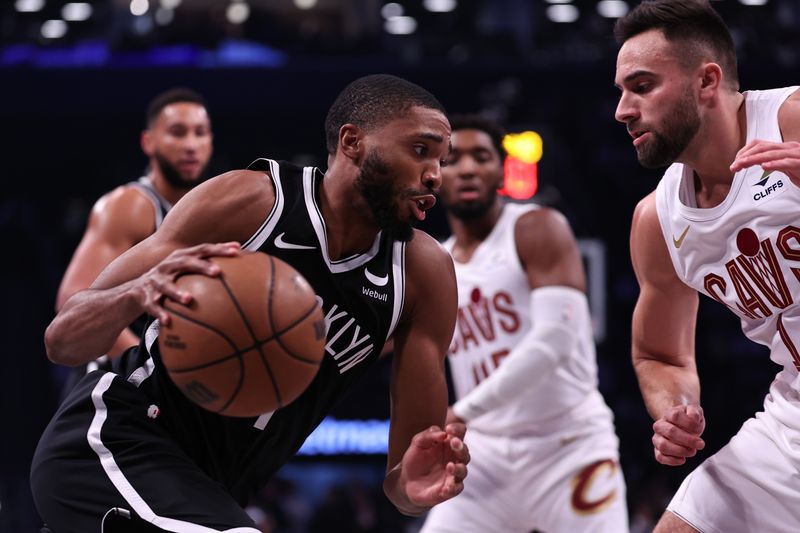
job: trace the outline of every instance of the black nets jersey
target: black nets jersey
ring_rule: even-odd
[[[327,330],[325,352],[319,371],[309,387],[293,402],[277,411],[254,418],[234,418],[213,414],[190,402],[168,378],[158,352],[157,321],[149,327],[139,354],[139,367],[129,375],[128,380],[150,395],[160,411],[159,419],[178,442],[179,446],[210,476],[221,483],[241,504],[245,504],[279,467],[295,454],[309,435],[354,382],[361,378],[377,359],[386,340],[394,330],[402,310],[405,287],[404,265],[405,243],[395,240],[385,232],[379,232],[368,252],[332,261],[328,255],[326,230],[319,203],[319,190],[323,175],[318,169],[260,158],[248,168],[269,171],[275,190],[275,205],[259,229],[244,245],[245,250],[258,250],[277,257],[291,265],[307,279],[321,301]]]

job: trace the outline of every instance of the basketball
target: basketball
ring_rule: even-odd
[[[186,397],[209,411],[228,416],[247,417],[267,413],[290,403],[302,393],[315,377],[323,356],[325,341],[325,324],[320,302],[304,277],[280,259],[258,252],[232,257],[214,257],[209,259],[221,268],[221,274],[216,277],[192,274],[179,277],[175,283],[194,297],[188,307],[168,299],[163,304],[171,316],[170,325],[160,327],[159,346],[163,363],[172,380]]]

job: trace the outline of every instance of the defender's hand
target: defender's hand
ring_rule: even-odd
[[[755,140],[746,144],[737,154],[730,168],[734,172],[759,164],[765,172],[774,171],[779,171],[789,176],[796,185],[800,186],[800,142],[785,142],[779,143],[760,140]]]
[[[685,464],[687,457],[692,457],[706,446],[700,435],[704,432],[705,422],[702,408],[698,405],[679,405],[671,408],[658,420],[653,425],[654,434],[652,441],[656,460],[662,464],[674,466]]]

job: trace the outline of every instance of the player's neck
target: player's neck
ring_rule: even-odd
[[[371,216],[369,207],[350,182],[345,177],[332,177],[330,168],[320,186],[320,207],[325,225],[327,239],[328,253],[331,260],[336,260],[367,251],[372,245],[379,230],[377,225]]]
[[[490,235],[501,215],[503,207],[501,201],[495,201],[486,213],[482,217],[471,219],[465,219],[457,217],[450,212],[446,213],[452,233],[455,238],[455,242],[453,250],[455,258],[462,262],[468,261],[478,246]]]
[[[177,188],[168,183],[168,182],[158,170],[154,169],[146,176],[151,180],[157,192],[168,202],[173,205],[188,192],[191,188]]]
[[[718,112],[708,113],[691,145],[679,160],[694,171],[696,200],[698,207],[709,208],[720,204],[725,200],[732,184],[734,173],[730,170],[730,166],[738,152],[746,141],[746,120],[743,94],[737,92],[720,100]]]

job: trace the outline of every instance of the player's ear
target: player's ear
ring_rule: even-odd
[[[147,130],[143,130],[140,136],[140,145],[143,151],[148,157],[152,157],[154,150],[154,140],[152,134],[149,129],[145,129]]]
[[[339,148],[345,156],[355,161],[360,161],[362,157],[365,146],[363,140],[363,130],[352,124],[344,124],[339,131]]]
[[[706,100],[715,95],[720,88],[722,83],[722,79],[723,75],[721,67],[716,63],[710,62],[711,63],[706,63],[701,66],[700,91],[700,97],[702,100]]]

